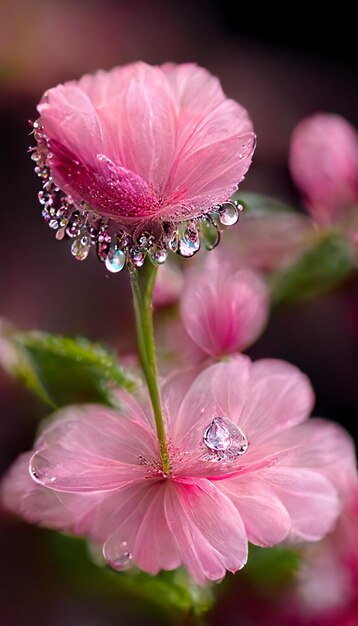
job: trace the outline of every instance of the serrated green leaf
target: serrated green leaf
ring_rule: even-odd
[[[274,304],[306,299],[320,294],[333,288],[349,276],[354,269],[354,263],[351,250],[344,238],[338,231],[331,230],[324,233],[310,249],[293,265],[271,276],[271,296]]]
[[[132,391],[134,385],[134,381],[119,364],[115,356],[106,350],[100,345],[79,337],[73,338],[54,335],[38,332],[14,332],[7,336],[7,342],[10,342],[18,358],[13,359],[12,370],[21,382],[45,402],[54,408],[74,403],[89,402],[97,402],[103,404],[111,405],[111,389],[117,385]]]
[[[120,573],[102,565],[98,565],[90,558],[86,542],[79,538],[48,532],[51,548],[54,554],[54,561],[66,580],[88,595],[97,594],[105,598],[111,598],[123,603],[129,604],[135,612],[146,614],[150,611],[163,616],[178,616],[182,614],[202,615],[210,609],[214,600],[211,586],[205,587],[200,587],[194,584],[184,570],[164,571],[155,576],[150,575],[135,569]]]

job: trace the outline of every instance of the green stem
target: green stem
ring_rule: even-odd
[[[158,384],[158,375],[156,361],[156,355],[153,324],[153,312],[152,297],[153,289],[157,272],[157,268],[147,259],[145,263],[139,271],[135,270],[131,271],[131,282],[136,323],[136,328],[138,348],[141,364],[147,384],[153,409],[162,463],[164,473],[170,473],[170,459],[167,446],[165,428],[161,405],[160,394]]]

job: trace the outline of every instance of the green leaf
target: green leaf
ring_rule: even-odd
[[[349,276],[354,269],[354,261],[351,250],[344,238],[339,232],[332,230],[324,232],[313,246],[307,250],[303,256],[293,265],[271,276],[271,292],[272,302],[276,304],[305,299],[318,295],[333,288]]]
[[[90,596],[94,594],[106,599],[113,599],[121,604],[127,603],[133,612],[141,613],[145,615],[151,612],[163,617],[173,617],[185,614],[202,615],[210,609],[214,601],[212,587],[200,587],[194,584],[184,570],[164,571],[155,576],[150,575],[135,569],[120,573],[112,570],[102,564],[98,565],[90,558],[87,545],[84,540],[70,536],[62,535],[48,531],[51,549],[54,555],[53,560],[65,580],[82,592]]]
[[[111,389],[117,385],[132,391],[134,382],[119,364],[115,356],[106,350],[100,345],[79,337],[75,338],[65,337],[38,332],[21,332],[13,331],[11,336],[8,332],[6,339],[8,343],[12,345],[16,358],[12,358],[12,371],[20,381],[42,400],[53,408],[73,403],[94,402],[111,405]]]

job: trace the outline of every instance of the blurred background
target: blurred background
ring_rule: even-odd
[[[258,15],[259,7],[242,7],[228,1],[144,0],[0,0],[0,131],[1,135],[0,286],[0,314],[21,328],[82,335],[113,345],[120,351],[131,352],[134,343],[129,288],[125,274],[107,276],[93,257],[84,264],[74,262],[67,245],[55,242],[52,231],[43,224],[37,199],[39,184],[26,148],[33,143],[26,120],[36,118],[36,105],[45,89],[84,73],[140,59],[151,63],[196,61],[220,77],[225,92],[249,109],[259,141],[254,160],[242,190],[269,194],[296,205],[300,202],[289,176],[287,164],[290,136],[294,127],[304,116],[317,111],[337,112],[357,127],[357,77],[353,51],[354,39],[348,17],[335,13],[314,19],[301,5],[290,6],[290,15]],[[333,292],[311,301],[277,309],[265,334],[250,351],[253,357],[269,356],[287,359],[304,370],[312,380],[317,396],[316,413],[339,421],[353,432],[357,406],[356,388],[358,377],[358,287],[352,280]],[[143,618],[124,602],[107,601],[101,595],[89,597],[84,590],[74,589],[52,562],[45,532],[16,522],[0,511],[0,553],[3,599],[0,604],[0,626],[112,626],[143,623]],[[19,453],[31,447],[37,423],[43,409],[0,370],[0,472],[4,471]],[[234,602],[237,580],[224,595],[210,622],[238,625],[252,623],[239,621],[240,609]],[[158,623],[158,618],[147,616],[145,623]]]

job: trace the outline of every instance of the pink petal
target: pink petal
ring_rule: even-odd
[[[220,580],[225,574],[226,570],[234,572],[240,569],[245,565],[247,558],[247,538],[244,526],[237,510],[229,499],[207,480],[199,480],[195,483],[168,483],[165,502],[165,511],[168,524],[177,544],[183,563],[196,582],[202,583],[206,580]]]
[[[354,443],[350,435],[338,424],[321,419],[315,418],[293,428],[278,433],[260,447],[261,452],[276,454],[282,464],[297,467],[311,468],[318,471],[328,478],[335,486],[343,499],[347,501],[357,480],[357,467]]]
[[[181,369],[174,371],[165,378],[161,384],[162,406],[165,419],[167,422],[169,433],[172,427],[172,423],[178,414],[184,398],[193,383],[202,371],[204,367],[200,366],[192,366],[187,368]]]
[[[229,230],[225,234],[225,248],[232,257],[251,267],[266,271],[273,271],[290,266],[315,240],[317,234],[313,223],[307,216],[292,211],[276,210],[272,211],[267,210],[263,201],[262,209],[253,209],[240,215],[240,228]]]
[[[166,494],[168,488],[166,482],[152,484],[148,483],[129,488],[121,494],[122,501],[116,510],[116,516],[115,531],[106,542],[104,546],[104,556],[110,564],[114,565],[123,552],[123,542],[125,542],[128,550],[132,553],[134,562],[142,569],[154,575],[162,569],[171,570],[180,566],[181,560],[174,537],[169,529],[164,510]]]
[[[180,202],[189,205],[195,203],[198,207],[207,204],[209,196],[213,204],[223,201],[231,195],[246,172],[251,161],[255,137],[252,131],[252,124],[245,109],[233,101],[226,98],[218,80],[204,69],[191,64],[179,66],[168,64],[163,67],[172,86],[177,109],[178,145],[176,157],[169,184],[174,189],[178,188]]]
[[[249,387],[250,393],[246,400],[239,422],[251,441],[256,444],[260,443],[276,432],[289,428],[306,420],[311,412],[314,402],[314,393],[308,378],[296,367],[286,362],[273,359],[262,359],[252,364]]]
[[[184,279],[183,274],[178,266],[168,260],[166,263],[158,268],[158,272],[154,288],[153,297],[153,301],[155,309],[175,304],[178,300],[182,291],[184,283]]]
[[[279,467],[273,467],[264,471],[261,476],[272,489],[289,513],[292,525],[290,533],[290,539],[296,541],[317,541],[333,529],[338,516],[341,510],[341,506],[336,490],[330,481],[318,472],[303,468]]]
[[[103,491],[118,488],[121,484],[143,478],[146,470],[141,460],[146,454],[150,460],[157,457],[155,434],[150,429],[111,410],[97,405],[85,405],[80,408],[72,407],[62,410],[54,422],[42,433],[35,453],[31,461],[31,469],[35,478],[42,484],[60,491],[80,492]]]
[[[50,140],[50,154],[48,160],[55,182],[77,202],[84,199],[102,214],[124,222],[135,222],[154,217],[177,219],[193,216],[228,198],[246,173],[251,161],[255,138],[247,112],[238,104],[226,98],[217,79],[204,70],[193,65],[155,67],[139,62],[120,68],[85,76],[80,81],[71,81],[47,91],[38,107],[41,122]]]
[[[3,479],[1,485],[1,500],[5,508],[22,517],[27,521],[31,523],[59,530],[71,530],[73,525],[73,517],[71,513],[61,501],[55,492],[36,483],[31,477],[29,471],[29,465],[32,452],[21,454],[10,468]]]
[[[218,356],[242,350],[251,344],[261,333],[268,316],[269,299],[268,290],[263,280],[259,274],[251,270],[241,268],[234,264],[232,260],[215,251],[207,259],[203,267],[199,267],[196,271],[189,273],[181,301],[181,313],[184,325],[189,335],[200,347],[203,351],[212,356]]]
[[[237,355],[228,361],[216,364],[205,369],[194,382],[184,397],[180,410],[173,420],[172,429],[173,439],[179,443],[182,437],[196,445],[198,441],[198,433],[203,431],[209,420],[216,416],[227,418],[242,428],[249,441],[256,445],[279,431],[304,421],[310,413],[313,403],[313,392],[307,377],[295,367],[285,362],[277,360],[262,360],[252,363],[247,356]]]
[[[356,130],[341,116],[324,113],[319,113],[306,118],[300,122],[293,132],[291,144],[290,163],[291,174],[297,186],[303,194],[308,209],[316,221],[325,225],[342,218],[346,209],[354,206],[358,198],[358,136]]]
[[[218,488],[227,495],[237,508],[243,521],[249,541],[254,544],[265,547],[276,545],[284,540],[287,536],[291,527],[291,519],[286,509],[280,500],[273,492],[274,491],[260,481],[260,477],[255,475],[225,480],[218,483]]]

